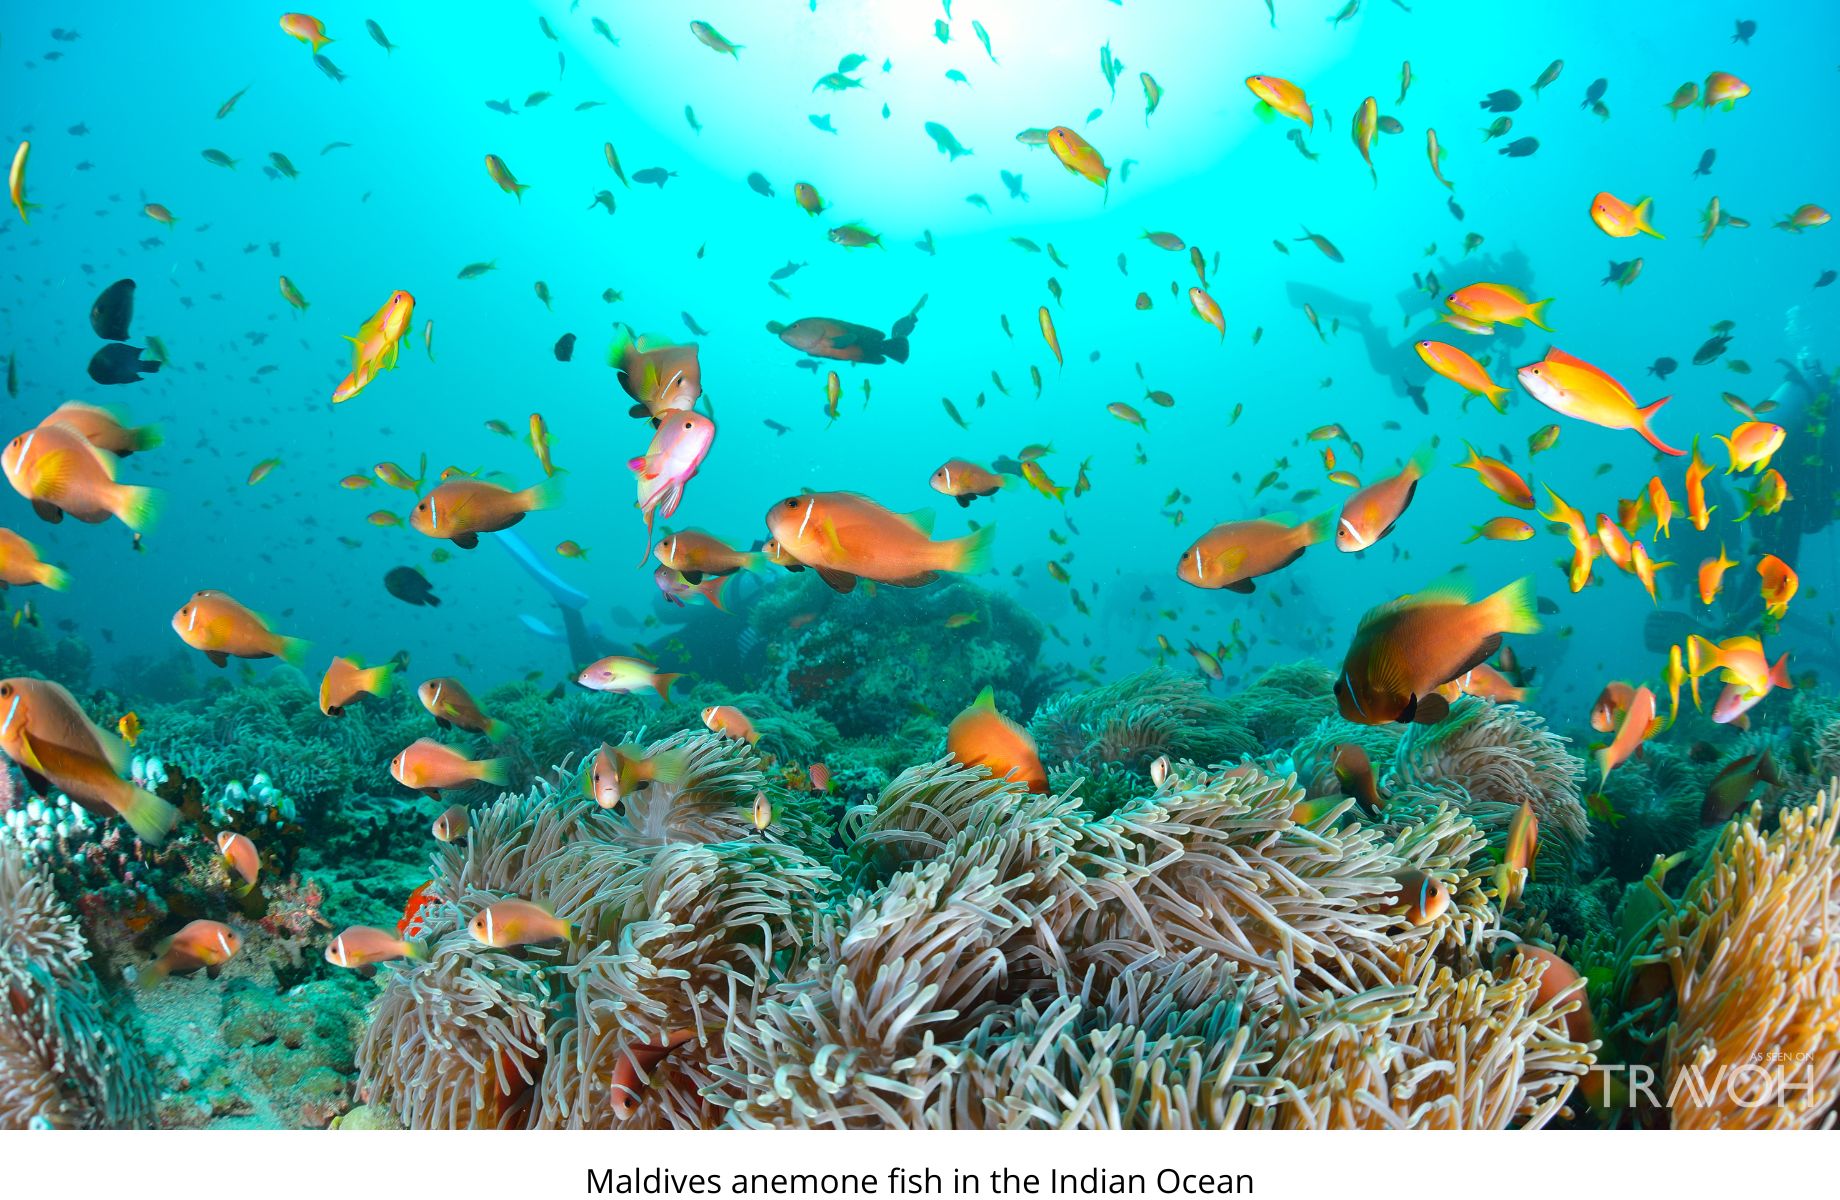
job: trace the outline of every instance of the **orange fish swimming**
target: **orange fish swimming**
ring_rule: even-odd
[[[1438,723],[1449,713],[1449,703],[1435,690],[1490,658],[1501,648],[1502,634],[1538,632],[1530,581],[1522,579],[1473,604],[1458,586],[1441,584],[1376,608],[1362,618],[1333,689],[1343,718],[1368,726],[1396,722]]]
[[[378,963],[403,958],[418,959],[425,956],[425,949],[416,941],[393,936],[386,931],[366,926],[349,926],[339,932],[327,946],[324,956],[326,962],[345,969],[358,969],[372,966]]]
[[[745,741],[752,745],[758,743],[760,736],[751,719],[739,709],[728,705],[718,705],[704,708],[700,715],[706,727],[713,732],[732,738]]]
[[[42,421],[41,425],[64,425],[78,432],[95,447],[121,458],[159,446],[163,439],[158,427],[151,425],[133,427],[126,425],[115,410],[72,400],[62,404]]]
[[[1599,192],[1591,200],[1590,217],[1600,229],[1611,237],[1628,238],[1642,232],[1661,240],[1664,236],[1651,226],[1652,200],[1646,196],[1632,206],[1607,192]]]
[[[0,582],[12,586],[40,585],[54,591],[63,591],[69,586],[70,578],[65,570],[42,561],[35,546],[24,538],[8,529],[0,528]]]
[[[304,659],[309,644],[303,640],[276,634],[264,619],[224,592],[207,589],[196,592],[175,614],[170,624],[186,644],[203,652],[215,666],[225,667],[229,657],[252,659],[278,657],[297,668]]]
[[[663,750],[649,754],[640,746],[630,743],[615,746],[603,743],[591,760],[583,778],[584,791],[600,808],[612,810],[619,807],[626,797],[654,782],[670,785],[681,781],[687,766],[686,756],[679,751]]]
[[[498,532],[518,524],[528,513],[552,507],[560,501],[561,473],[529,488],[517,492],[491,482],[459,476],[438,485],[417,503],[409,519],[410,526],[426,536],[448,540],[462,549],[476,548],[480,533]]]
[[[1254,580],[1286,567],[1301,557],[1305,550],[1329,537],[1336,519],[1334,513],[1327,513],[1294,526],[1267,518],[1229,522],[1216,525],[1185,550],[1177,565],[1177,577],[1193,586],[1206,589],[1228,589],[1245,595],[1254,591]]]
[[[341,717],[345,709],[364,695],[382,698],[390,695],[394,666],[389,663],[366,669],[355,659],[335,656],[323,677],[319,693],[320,710],[327,716]]]
[[[1599,788],[1600,792],[1611,771],[1634,754],[1649,734],[1656,717],[1656,699],[1648,687],[1644,686],[1635,690],[1611,743],[1598,751],[1598,761],[1601,773]]]
[[[128,748],[120,737],[94,724],[68,690],[53,681],[20,677],[0,680],[0,750],[19,766],[30,788],[41,796],[61,791],[86,811],[100,817],[121,816],[143,841],[159,845],[176,823],[179,811],[165,800],[121,777],[131,764]]]
[[[1335,538],[1338,549],[1351,553],[1367,549],[1388,535],[1414,499],[1418,483],[1430,466],[1431,454],[1428,448],[1414,457],[1398,474],[1379,480],[1360,489],[1343,505],[1337,524]]]
[[[960,507],[968,507],[974,497],[992,496],[1006,486],[1008,478],[963,459],[951,459],[940,466],[930,478],[929,483],[933,490],[956,499]]]
[[[1761,594],[1766,606],[1766,613],[1779,620],[1786,616],[1787,609],[1799,587],[1799,576],[1792,567],[1774,554],[1765,554],[1758,562],[1757,569],[1761,582]]]
[[[0,465],[13,488],[31,503],[35,514],[54,525],[68,515],[84,523],[101,523],[113,516],[138,534],[150,528],[158,512],[159,496],[153,489],[116,483],[114,456],[94,446],[75,427],[60,423],[39,426],[14,438],[0,454]]]
[[[1497,899],[1504,910],[1518,902],[1526,881],[1530,876],[1538,855],[1538,821],[1528,802],[1523,800],[1509,826],[1502,862],[1496,868]]]
[[[1264,106],[1274,112],[1283,114],[1301,122],[1313,131],[1313,111],[1308,103],[1304,90],[1288,80],[1271,75],[1256,75],[1246,78],[1246,85]]]
[[[1722,589],[1722,580],[1726,571],[1738,564],[1727,557],[1723,543],[1721,543],[1718,557],[1703,559],[1697,570],[1697,588],[1702,604],[1710,606],[1714,601]]]
[[[240,952],[243,940],[236,931],[218,921],[200,919],[192,921],[162,943],[153,962],[133,973],[133,983],[142,988],[152,988],[171,975],[187,975],[203,970],[208,979],[217,979],[224,965]]]
[[[556,916],[547,908],[525,900],[509,899],[496,902],[477,913],[468,924],[468,931],[478,943],[495,948],[505,948],[518,945],[535,944],[555,940],[575,941],[579,931],[572,923]]]
[[[995,707],[993,688],[986,686],[969,707],[954,718],[947,730],[947,749],[949,754],[968,766],[986,765],[994,775],[1013,779],[1023,784],[1030,793],[1045,794],[1049,791],[1046,774],[1034,740],[1025,729],[1001,714]]]
[[[423,682],[417,689],[417,697],[442,729],[457,727],[484,735],[493,741],[502,741],[510,732],[509,726],[501,720],[486,715],[461,682],[451,677],[437,677]]]
[[[1461,469],[1474,469],[1485,486],[1505,502],[1522,509],[1533,509],[1534,503],[1530,486],[1520,475],[1504,462],[1481,454],[1467,442],[1468,458],[1456,465]]]
[[[1505,324],[1516,326],[1530,323],[1544,330],[1550,329],[1545,320],[1545,309],[1553,300],[1530,301],[1525,293],[1509,285],[1486,282],[1481,282],[1460,288],[1446,296],[1446,303],[1452,312],[1473,322],[1484,325]]]
[[[1071,173],[1076,174],[1104,188],[1109,196],[1109,171],[1100,152],[1075,131],[1065,125],[1051,128],[1047,136],[1047,144],[1058,161]]]
[[[849,592],[860,578],[900,587],[918,587],[936,580],[941,573],[976,574],[987,567],[996,526],[990,524],[964,537],[942,540],[931,539],[932,513],[925,511],[905,515],[894,513],[866,497],[846,492],[827,492],[788,497],[769,508],[766,519],[770,531],[782,549],[803,564],[814,569],[834,591]]]
[[[1663,443],[1651,427],[1654,416],[1672,397],[1665,397],[1644,408],[1638,406],[1626,388],[1607,372],[1556,348],[1549,349],[1544,360],[1518,369],[1517,376],[1524,389],[1538,401],[1557,412],[1609,429],[1632,429],[1663,454],[1682,457],[1686,452]]]
[[[1718,435],[1718,440],[1725,444],[1731,459],[1726,474],[1766,470],[1774,454],[1783,444],[1786,438],[1786,431],[1782,426],[1762,421],[1749,421],[1736,426],[1729,437]]]
[[[404,786],[436,798],[442,790],[465,787],[475,783],[485,783],[502,786],[508,781],[508,769],[503,759],[470,760],[459,751],[428,738],[421,738],[402,750],[390,761],[391,776]]]
[[[707,577],[726,576],[742,569],[757,570],[762,560],[758,553],[738,551],[713,536],[694,530],[685,530],[671,535],[657,543],[654,552],[660,563],[680,573],[687,583],[697,584]]]
[[[218,833],[217,842],[219,853],[228,870],[243,881],[245,891],[253,888],[259,876],[261,865],[260,854],[252,840],[242,834],[227,830]]]
[[[1483,395],[1498,411],[1505,412],[1507,389],[1492,380],[1484,367],[1466,352],[1455,346],[1432,340],[1420,340],[1414,347],[1422,361],[1439,375],[1459,385],[1470,395]]]

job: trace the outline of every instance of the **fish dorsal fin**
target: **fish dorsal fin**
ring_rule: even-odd
[[[1624,390],[1618,382],[1602,369],[1565,352],[1555,346],[1550,348],[1546,355],[1546,361],[1553,362],[1582,371],[1615,387],[1620,391]]]
[[[1434,603],[1467,604],[1470,598],[1468,589],[1459,581],[1448,577],[1434,582],[1417,592],[1405,595],[1369,610],[1360,620],[1357,630],[1365,630],[1381,620],[1399,613]]]
[[[970,707],[974,709],[980,709],[992,711],[996,711],[993,686],[987,684],[975,698]]]
[[[920,508],[902,516],[922,532],[930,537],[934,530],[936,515],[931,508]]]

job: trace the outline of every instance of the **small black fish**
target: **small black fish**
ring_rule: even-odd
[[[98,350],[88,364],[88,374],[93,381],[102,385],[122,385],[140,381],[143,375],[157,372],[161,365],[158,359],[142,358],[143,352],[140,348],[120,342],[110,342]]]
[[[1416,385],[1408,385],[1406,390],[1408,395],[1421,413],[1428,415],[1429,411],[1424,388]]]
[[[431,584],[420,571],[412,567],[401,566],[391,569],[384,577],[384,586],[390,594],[410,605],[438,607],[441,601],[433,593]]]
[[[675,177],[677,173],[657,167],[651,167],[635,171],[631,177],[633,181],[643,184],[654,184],[662,190],[670,177]]]
[[[802,262],[794,262],[789,260],[786,265],[771,273],[770,280],[777,281],[788,278],[807,264]]]
[[[86,124],[80,123],[70,127],[67,131],[70,136],[85,136],[90,132]]]
[[[90,309],[90,323],[97,336],[109,341],[121,342],[127,340],[132,317],[136,283],[131,279],[121,279],[105,288]]]
[[[1512,90],[1503,89],[1491,93],[1479,103],[1479,107],[1491,112],[1504,113],[1516,111],[1521,107],[1522,101],[1518,94]]]
[[[1715,360],[1723,354],[1732,338],[1728,335],[1721,334],[1710,338],[1696,351],[1692,361],[1694,366],[1703,366]]]
[[[1538,596],[1536,600],[1536,608],[1539,614],[1551,616],[1559,614],[1560,610],[1556,602],[1544,596]]]
[[[1716,158],[1716,149],[1708,148],[1702,154],[1696,167],[1693,172],[1693,177],[1710,176],[1711,168]]]
[[[1823,272],[1818,278],[1814,284],[1814,288],[1823,288],[1828,286],[1834,282],[1837,276],[1835,270],[1830,269]]]
[[[689,331],[696,336],[708,336],[709,331],[701,327],[686,310],[680,314],[683,321]]]
[[[774,197],[776,193],[770,182],[760,172],[752,172],[748,176],[746,181],[749,187],[758,194],[764,197]]]
[[[346,77],[342,71],[328,58],[322,54],[314,54],[314,63],[330,78],[336,82],[343,83]]]
[[[1453,197],[1447,197],[1447,207],[1454,218],[1459,221],[1465,220],[1465,212],[1461,205],[1456,202]]]
[[[487,108],[505,115],[515,115],[515,110],[507,100],[489,100],[484,103]]]
[[[1581,103],[1581,108],[1590,108],[1595,104],[1600,101],[1607,91],[1608,85],[1608,79],[1600,78],[1590,84]]]
[[[768,428],[773,431],[778,435],[783,436],[790,431],[790,428],[772,419],[764,419],[763,423]]]
[[[1528,137],[1515,140],[1498,150],[1499,154],[1511,157],[1521,158],[1533,155],[1539,148],[1538,138]]]
[[[1757,29],[1757,23],[1753,20],[1738,19],[1735,23],[1735,32],[1731,39],[1732,43],[1744,44],[1748,46]]]
[[[554,355],[557,361],[566,363],[571,361],[574,347],[576,342],[576,336],[572,333],[566,333],[559,338],[554,347]]]

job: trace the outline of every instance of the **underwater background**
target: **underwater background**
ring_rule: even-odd
[[[330,42],[314,49],[243,3],[0,12],[8,143],[31,142],[22,199],[0,224],[9,442],[69,400],[111,406],[164,441],[121,460],[120,480],[162,493],[156,524],[46,522],[11,495],[0,522],[69,574],[69,588],[8,587],[0,675],[57,681],[105,731],[133,713],[131,777],[180,807],[180,830],[160,848],[9,771],[0,919],[34,924],[5,969],[30,1005],[1,1049],[44,1068],[0,1097],[0,1124],[376,1125],[1071,1124],[1687,1124],[1686,1118],[1587,1088],[1591,1062],[1703,1063],[1722,1023],[1693,1003],[1760,966],[1696,956],[1754,901],[1746,954],[1810,940],[1782,891],[1832,877],[1834,805],[1816,794],[1840,763],[1833,469],[1834,231],[1791,214],[1840,194],[1829,138],[1840,15],[1807,6],[1365,3],[710,3],[315,7]],[[661,592],[630,465],[655,438],[610,359],[638,338],[694,345],[715,442],[659,531],[702,530],[743,551],[769,538],[768,507],[813,490],[936,512],[938,539],[996,525],[988,570],[846,593],[761,561],[724,584],[722,607]],[[1454,577],[1475,598],[1528,577],[1542,628],[1508,636],[1516,694],[1457,699],[1443,724],[1357,725],[1331,692],[1367,610]],[[1176,564],[1218,522],[1337,513],[1351,492],[1428,450],[1430,467],[1391,533],[1359,555],[1323,541],[1243,595],[1182,582]],[[1669,649],[1756,635],[1789,673],[1735,726],[1691,704],[1605,777],[1592,713],[1613,681],[1648,687],[1669,712]],[[1382,1113],[1337,1094],[1333,1055],[1395,1022],[1398,1078],[1462,1040],[1427,1031],[1473,1019],[1519,1040],[1482,1095],[1422,1096]],[[1634,435],[1553,413],[1512,378],[1556,345],[1620,379],[1666,441],[1711,463],[1705,530],[1686,516],[1681,469]],[[467,550],[396,523],[452,469],[524,489],[548,477],[526,433],[540,413],[562,499]],[[1655,478],[1672,494],[1671,528],[1628,530],[1659,563],[1653,596],[1603,551],[1581,589],[1547,489],[1595,520]],[[310,648],[303,661],[208,662],[173,626],[200,589],[225,591]],[[946,730],[985,688],[1038,748],[1044,787],[1025,791],[951,753]],[[90,305],[118,278],[135,280],[130,342],[163,362],[136,382],[98,382]],[[392,777],[391,759],[423,736],[502,763],[504,779],[421,796]],[[816,360],[768,328],[822,315],[908,338],[906,362]],[[634,742],[682,771],[603,808],[576,781],[597,749]],[[496,947],[468,937],[474,914],[516,897],[605,937]],[[1763,472],[1728,473],[1724,437],[1745,421],[1782,425],[1780,508],[1739,521]],[[395,365],[335,405],[363,325],[399,290],[415,307]],[[1479,282],[1551,299],[1544,321],[1460,332],[1444,297]],[[236,930],[242,951],[218,970],[145,985],[175,933],[202,919]],[[1840,995],[1831,913],[1799,975],[1746,1007],[1781,1014]],[[583,690],[576,675],[607,654],[683,675],[667,698]],[[948,949],[972,967],[891,983],[861,930],[905,923],[920,965]],[[393,691],[323,714],[320,681],[334,655],[395,667]],[[1462,346],[1507,390],[1505,413],[1430,370],[1413,346],[1426,338]],[[509,734],[437,728],[415,685],[454,676]],[[348,925],[425,939],[400,961],[344,971],[325,948]],[[1063,1094],[1111,1096],[1146,1058],[1188,1073],[1161,1101],[1065,1103]],[[1819,1036],[1806,1050],[1822,1085],[1778,1124],[1832,1122],[1840,1053]],[[1467,442],[1526,478],[1538,511],[1508,506],[1461,467]],[[1608,238],[1589,211],[1596,193],[1651,202],[1656,237]],[[951,458],[994,468],[1006,485],[961,507],[928,481]],[[1019,132],[1071,128],[1110,168],[1101,187]],[[1346,743],[1371,760],[1383,803],[1299,807],[1354,791],[1332,769]],[[1497,882],[1524,801],[1541,826],[1532,883]],[[1260,73],[1303,84],[1314,124],[1255,110]],[[1800,575],[1785,614],[1766,614],[1756,563],[1771,553]],[[1716,71],[1750,86],[1732,107],[1666,102]],[[1443,888],[1449,909],[1400,922],[1403,871]],[[1365,97],[1403,128],[1374,135],[1371,172],[1350,133]],[[232,832],[257,847],[261,879],[245,891],[218,846]],[[471,834],[440,841],[429,826],[453,802],[471,806]],[[408,566],[440,603],[406,603],[383,579]],[[724,704],[749,717],[755,739],[728,737],[703,711]],[[1500,516],[1531,523],[1527,541],[1466,538]],[[1697,573],[1722,551],[1736,562],[1708,605]],[[823,1077],[830,1043],[857,1083],[791,1086]],[[852,971],[882,1010],[825,990]],[[1198,284],[1225,316],[1219,333],[1190,306]],[[1705,1106],[1691,1120],[1730,1125],[1755,1113]]]

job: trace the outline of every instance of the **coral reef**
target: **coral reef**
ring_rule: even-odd
[[[140,1040],[117,1013],[116,1005],[103,991],[88,965],[89,952],[75,919],[64,909],[45,874],[29,865],[20,848],[0,840],[0,989],[10,1001],[0,1008],[0,1129],[148,1126],[153,1119],[153,1079]]]

